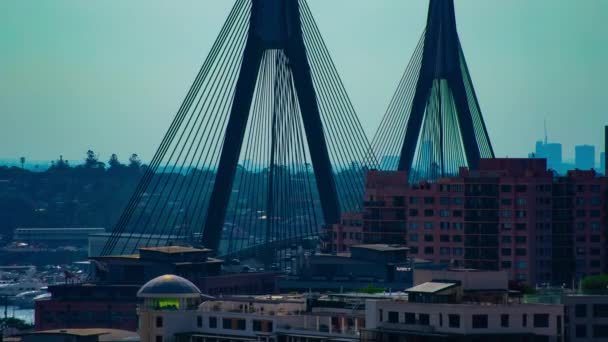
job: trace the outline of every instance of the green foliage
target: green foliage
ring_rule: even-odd
[[[0,326],[4,326],[18,329],[19,330],[25,330],[32,329],[33,325],[27,323],[23,320],[17,318],[11,317],[7,317],[9,318],[1,318],[0,321]]]
[[[382,288],[375,287],[374,285],[370,284],[368,286],[360,289],[355,292],[361,293],[372,294],[380,293],[384,292],[384,289]]]
[[[581,285],[583,292],[595,292],[599,291],[604,292],[608,291],[608,274],[602,274],[600,275],[590,276],[583,278]]]

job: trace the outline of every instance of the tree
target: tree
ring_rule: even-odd
[[[582,279],[581,285],[583,292],[599,292],[603,293],[608,291],[608,274],[601,274],[598,275],[586,277]]]
[[[84,166],[87,168],[94,168],[98,167],[99,163],[97,154],[93,151],[92,150],[88,150],[86,153],[86,157]]]
[[[20,158],[21,168],[24,169],[24,165],[26,160],[24,156],[23,156],[21,157]]]
[[[139,169],[141,166],[141,161],[138,156],[138,155],[134,153],[130,156],[129,161],[129,167]]]
[[[69,164],[67,160],[64,160],[62,155],[60,155],[58,160],[52,163],[51,169],[52,168],[61,169],[65,169],[69,168]]]
[[[109,158],[108,165],[109,165],[111,169],[116,169],[121,167],[124,166],[118,159],[116,154],[112,154],[110,160]]]

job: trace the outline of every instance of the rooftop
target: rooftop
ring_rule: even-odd
[[[400,245],[376,244],[364,244],[362,245],[354,245],[350,247],[353,248],[359,248],[372,250],[379,251],[406,251],[410,248]]]
[[[453,287],[457,285],[456,283],[436,282],[427,282],[415,286],[406,290],[406,292],[427,293],[436,293]]]
[[[146,251],[157,252],[166,254],[187,253],[205,252],[209,252],[212,250],[204,248],[203,249],[191,247],[181,246],[162,246],[160,247],[147,247],[139,248],[140,251]]]
[[[24,335],[58,335],[56,334],[78,336],[82,337],[99,336],[99,341],[139,341],[139,336],[137,333],[130,331],[114,329],[98,328],[88,328],[84,329],[59,329],[39,331],[23,334]]]

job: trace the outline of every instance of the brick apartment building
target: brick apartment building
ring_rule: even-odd
[[[510,279],[534,285],[545,283],[575,285],[581,277],[607,271],[608,177],[598,177],[594,170],[585,171],[577,170],[569,171],[566,176],[556,176],[546,168],[546,159],[521,159],[497,158],[480,160],[479,171],[461,168],[457,176],[439,179],[436,183],[407,184],[407,173],[398,171],[370,171],[367,176],[363,213],[345,213],[341,223],[332,227],[327,233],[325,250],[335,252],[347,252],[350,245],[366,243],[406,244],[412,256],[461,267],[490,270],[506,270]]]

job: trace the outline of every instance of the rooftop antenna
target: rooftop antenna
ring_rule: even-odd
[[[547,136],[547,132],[546,117],[544,120],[544,141],[545,145],[547,144],[548,140]]]

